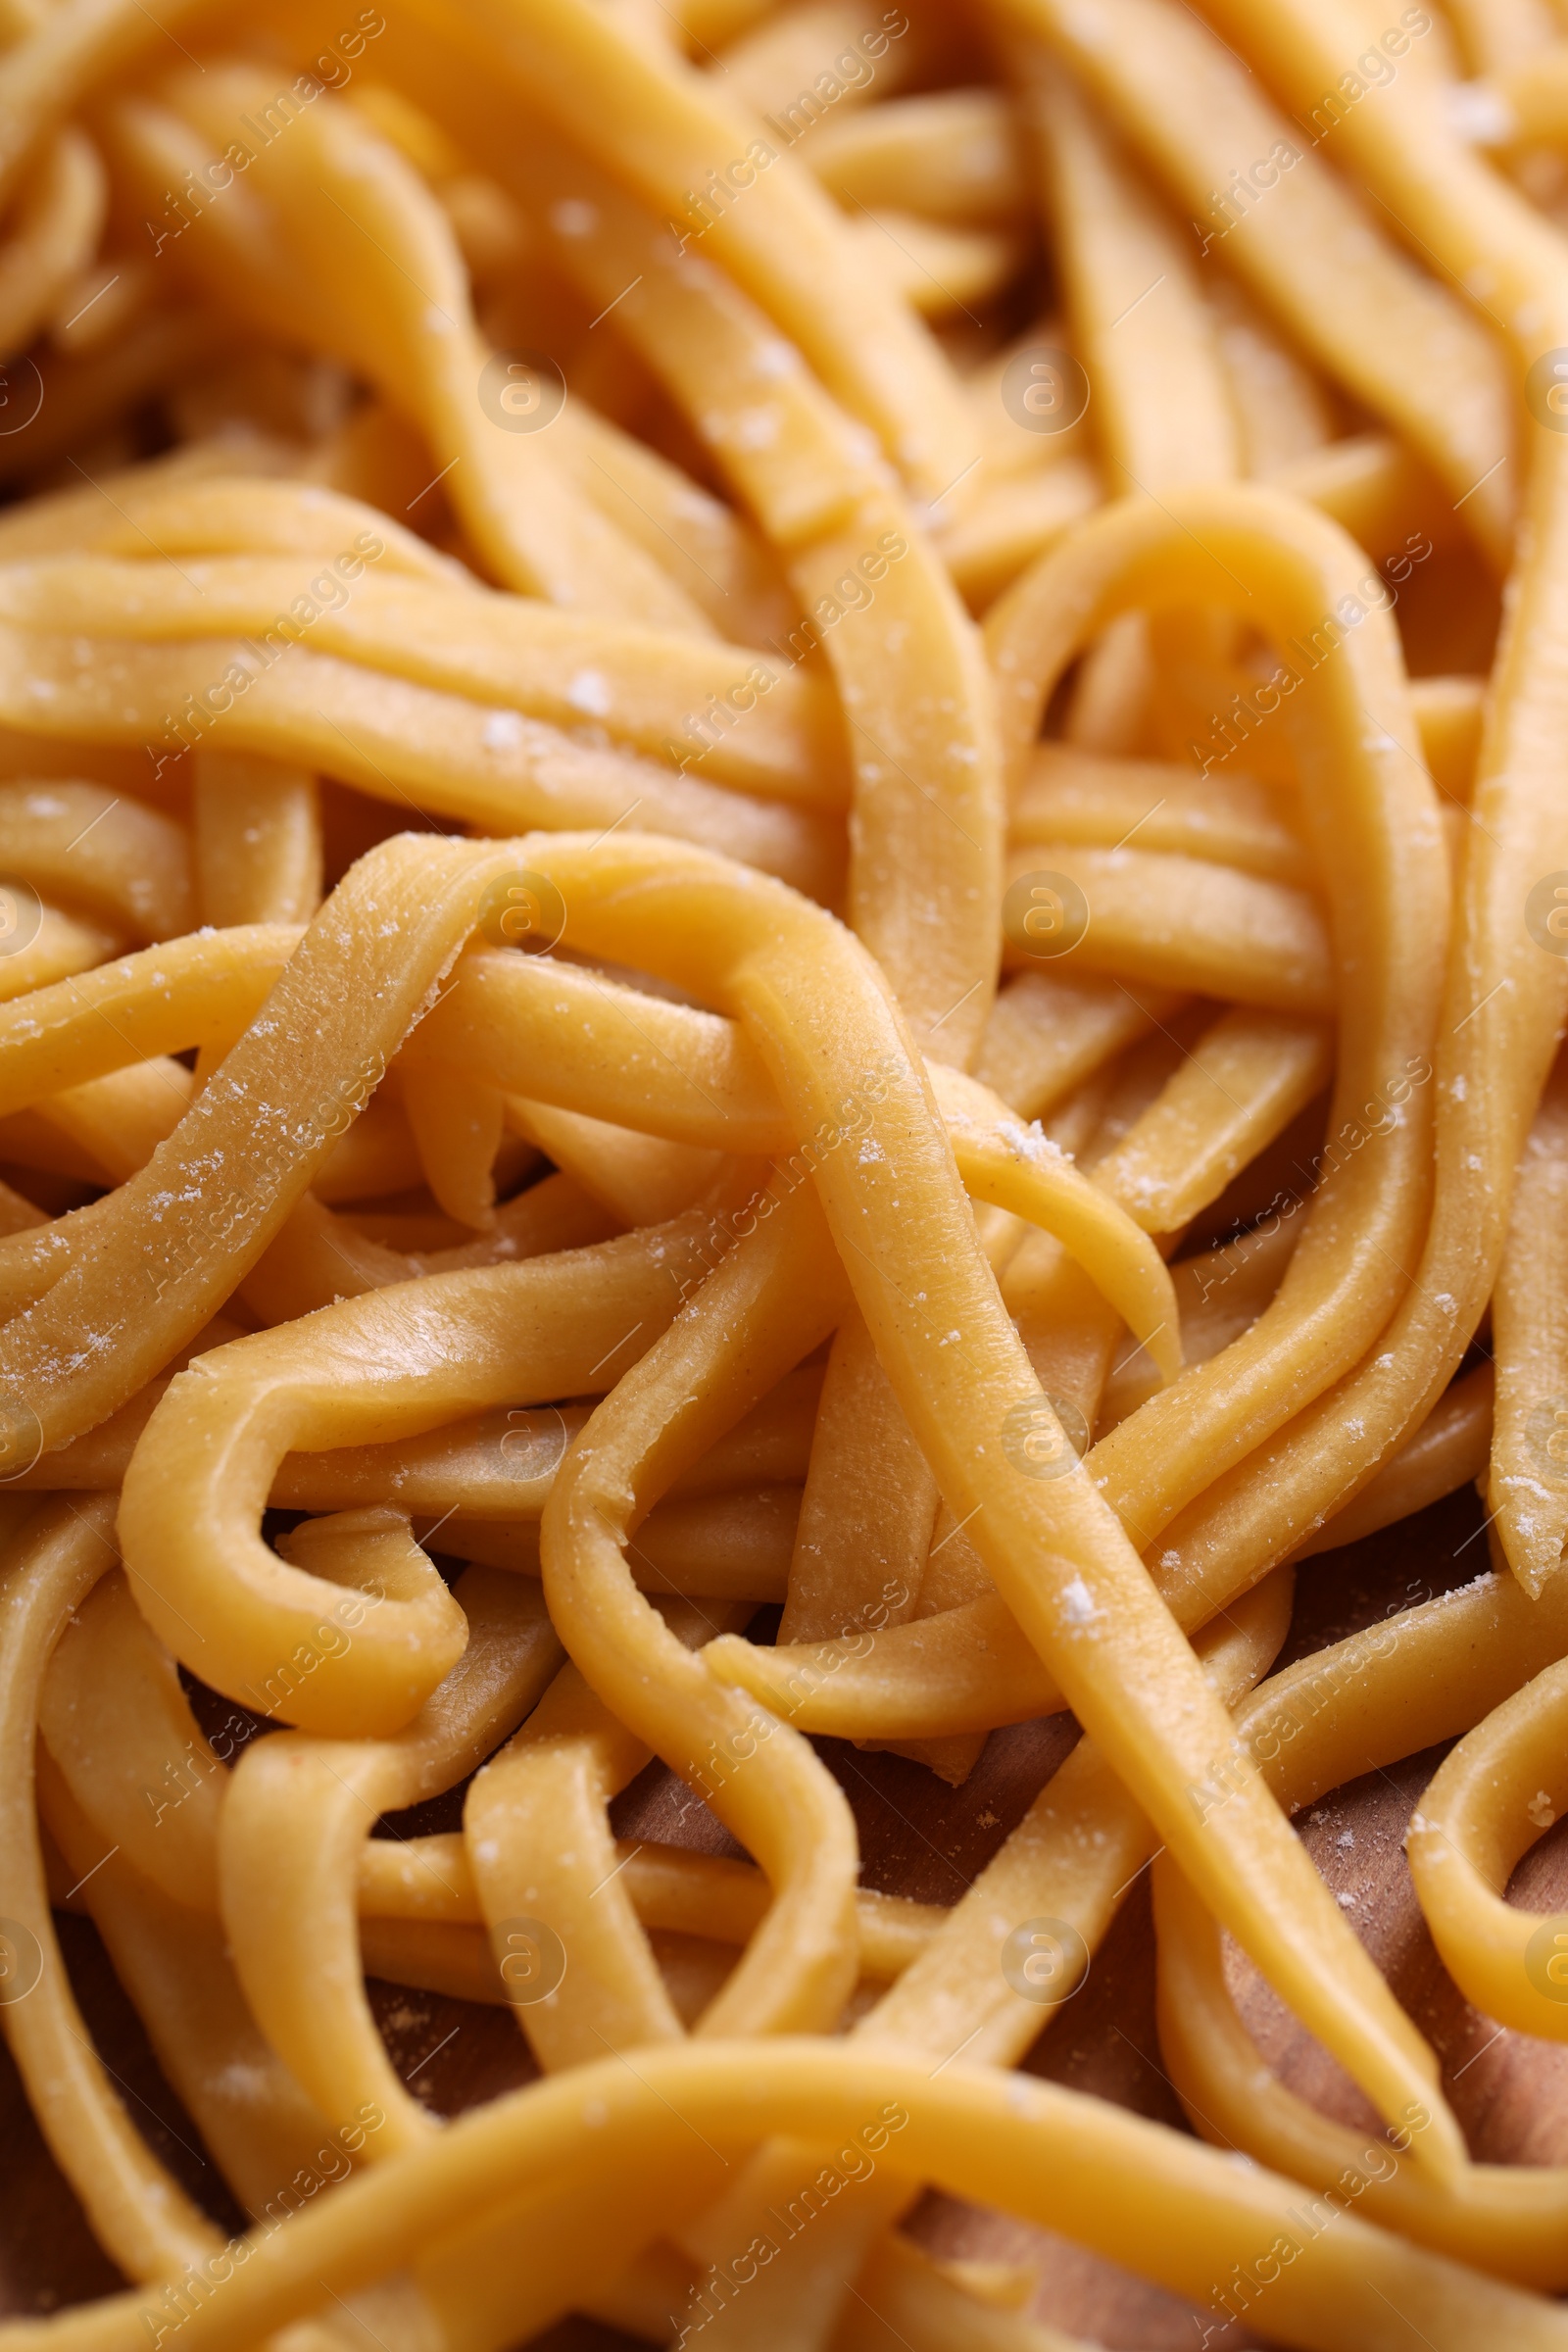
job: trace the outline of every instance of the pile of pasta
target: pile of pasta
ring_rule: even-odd
[[[122,2288],[0,2324],[0,2352],[503,2352],[578,2314],[634,2339],[720,2352],[1061,2352],[1025,2267],[946,2260],[902,2225],[928,2187],[1045,2227],[1182,2299],[1204,2343],[1533,2352],[1568,2344],[1568,2172],[1474,2161],[1438,2064],[1291,1823],[1332,1789],[1445,1744],[1405,1842],[1424,1920],[1454,1985],[1496,2030],[1568,2040],[1568,1920],[1507,1901],[1509,1876],[1568,1799],[1568,8],[1550,0],[0,0],[0,2021],[41,2134]],[[898,1751],[934,1794],[966,1782],[991,1732],[1059,1714],[1082,1733],[952,1908],[867,1886],[832,1740]],[[1025,2070],[1152,1863],[1162,2057],[1190,2133]],[[1488,1533],[1455,1584],[1277,1668],[1319,1556],[1480,1482]],[[366,1980],[513,2009],[520,2082],[442,2116],[396,2068]],[[59,1915],[86,1915],[210,2160],[211,2211],[166,2166],[76,2003]],[[1237,2001],[1245,1963],[1348,2082],[1354,2129],[1272,2074]],[[687,1843],[617,1841],[612,1806],[657,1758],[708,1826]],[[445,1795],[462,1830],[384,1825]]]

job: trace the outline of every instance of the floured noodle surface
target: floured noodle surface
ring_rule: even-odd
[[[1568,2036],[1568,1930],[1541,1843],[1568,1803],[1568,1097],[1556,1058],[1568,979],[1568,19],[1555,0],[1382,9],[1371,0],[995,0],[862,10],[831,0],[387,0],[377,7],[5,0],[0,45],[0,2023],[75,2247],[9,2275],[0,2352],[502,2352],[541,2337],[762,2352],[1050,2352],[1094,2338],[1363,2352],[1568,2347],[1568,2161],[1553,2052]],[[1398,1526],[1356,1599],[1325,1553]],[[1387,1852],[1346,1860],[1379,1804]],[[1081,2062],[1113,2034],[1146,2070]]]

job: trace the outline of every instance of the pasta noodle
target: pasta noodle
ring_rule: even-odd
[[[1568,1925],[1543,1840],[1568,1805],[1568,1303],[1563,617],[1568,590],[1568,47],[1557,2],[908,0],[393,0],[330,12],[306,0],[6,0],[0,8],[0,2027],[53,2174],[37,2295],[0,2258],[0,2352],[483,2352],[612,2339],[730,2352],[1071,2352],[1141,2328],[1350,2352],[1568,2347],[1565,2189],[1544,2059],[1498,2122],[1464,2078],[1496,2043],[1568,2040]],[[1405,1846],[1348,1890],[1316,1828],[1402,1805]],[[1430,1939],[1431,1999],[1388,1963],[1386,1917]],[[168,2088],[194,2139],[144,2131],[135,2081]]]

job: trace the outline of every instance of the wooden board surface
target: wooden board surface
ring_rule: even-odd
[[[1437,1750],[1335,1791],[1300,1822],[1303,1838],[1404,2004],[1443,2058],[1446,2087],[1478,2158],[1503,2163],[1568,2163],[1568,2047],[1501,2031],[1465,2004],[1438,1960],[1416,1905],[1401,1848],[1404,1825],[1444,1751]],[[957,1899],[1072,1744],[1072,1726],[1060,1718],[994,1733],[969,1782],[953,1791],[905,1759],[820,1742],[857,1815],[867,1884],[945,1903]],[[1104,2096],[1185,2132],[1188,2127],[1162,2069],[1154,2024],[1152,1936],[1146,1877],[1131,1891],[1083,1989],[1030,2053],[1028,2071]],[[1192,2308],[1047,2233],[930,2195],[907,2226],[937,2251],[1039,2262],[1038,2316],[1121,2352],[1191,2352],[1202,2334]],[[1392,1612],[1469,1581],[1487,1565],[1480,1505],[1467,1490],[1391,1532],[1305,1565],[1285,1662]],[[0,2312],[36,2313],[107,2291],[118,2283],[33,2126],[13,2066],[0,2051]],[[370,1992],[396,2066],[434,2112],[448,2115],[530,2079],[534,2068],[511,2013],[377,1983]],[[138,2124],[163,2160],[222,2226],[244,2227],[193,2127],[162,2077],[88,1922],[62,1916],[62,1940],[87,2022]],[[1348,2123],[1367,2120],[1361,2096],[1240,1961],[1242,2010],[1268,2061],[1293,2088]],[[613,1811],[616,1834],[723,1851],[737,1850],[705,1807],[656,1763],[624,1794]],[[1513,1892],[1531,1907],[1568,1906],[1568,1821],[1525,1858]],[[607,2352],[634,2340],[574,2321],[540,2338],[535,2352]],[[459,1826],[460,1791],[393,1824],[404,1833]],[[1211,2352],[1266,2352],[1270,2340],[1243,2323],[1209,2338]]]

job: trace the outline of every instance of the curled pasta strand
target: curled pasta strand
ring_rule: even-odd
[[[528,1723],[478,1774],[464,1806],[465,1851],[477,1913],[487,1930],[492,1962],[536,2058],[549,2073],[594,2060],[606,2047],[620,2050],[679,2040],[684,2030],[623,1875],[607,1818],[608,1803],[650,1760],[648,1744],[596,1696],[573,1664],[559,1675]],[[664,1623],[672,1640],[695,1649],[714,1629],[707,1613],[680,1601],[664,1604]],[[766,1884],[751,1933],[763,1925],[771,1892]],[[561,1967],[546,1952],[564,1957],[564,1976],[557,1985],[547,1982]],[[539,1922],[556,1942],[546,1946]]]
[[[699,1788],[766,1872],[776,1896],[767,1918],[702,2023],[714,2035],[743,2021],[766,2031],[796,2030],[835,2018],[850,1988],[843,1963],[843,1933],[857,1871],[856,1839],[846,1803],[806,1741],[692,1660],[634,1587],[622,1548],[659,1489],[824,1337],[843,1308],[843,1282],[811,1190],[802,1187],[714,1271],[685,1311],[601,1406],[553,1486],[541,1528],[544,1586],[552,1616],[583,1676],[616,1716]]]
[[[681,2194],[667,2153],[697,2130],[731,2146],[763,2132],[851,2138],[872,2118],[873,2147],[896,2146],[898,2165],[957,2194],[1036,2219],[1193,2298],[1288,2233],[1298,2186],[1081,2093],[957,2062],[933,2081],[923,2062],[807,2038],[704,2043],[639,2053],[634,2072],[614,2057],[487,2103],[395,2165],[370,2170],[272,2238],[266,2263],[240,2260],[184,2325],[193,2352],[230,2352],[359,2278],[386,2241],[432,2247],[496,2197],[498,2180],[538,2207],[547,2182],[556,2206],[570,2185],[573,2207],[613,2194],[639,2234],[659,2221],[637,2184],[663,2180],[666,2205]],[[1501,2323],[1520,2352],[1558,2352],[1568,2328],[1551,2304],[1389,2234],[1348,2212],[1283,2265],[1271,2288],[1270,2324],[1312,2352],[1370,2352],[1387,2338],[1387,2304],[1410,2316],[1440,2352],[1484,2352]],[[51,2322],[9,2323],[1,2340],[23,2352],[52,2343],[74,2352],[132,2352],[153,2305],[127,2293]],[[514,2324],[533,2327],[564,2307],[540,2297],[514,2307]]]
[[[170,1647],[213,1685],[238,1699],[303,1643],[316,1659],[316,1669],[290,1700],[289,1718],[306,1729],[381,1738],[401,1728],[441,1678],[440,1660],[411,1655],[397,1606],[345,1602],[321,1578],[281,1564],[257,1533],[273,1475],[297,1437],[321,1447],[397,1428],[409,1436],[462,1412],[580,1393],[617,1349],[669,1317],[707,1241],[710,1217],[697,1211],[678,1224],[577,1255],[433,1279],[421,1285],[412,1327],[397,1289],[326,1308],[304,1343],[287,1327],[239,1344],[172,1384],[158,1405],[128,1469],[122,1507],[128,1569],[139,1602]],[[172,1545],[166,1516],[170,1453],[212,1457],[206,1432],[225,1428],[225,1467],[182,1523],[195,1542]],[[466,1360],[456,1385],[429,1386],[460,1333]],[[398,1371],[383,1352],[394,1331],[403,1335]],[[514,1341],[507,1336],[525,1301],[529,1329]],[[226,1563],[216,1591],[205,1563],[212,1557]],[[366,1390],[362,1370],[379,1360],[382,1372]],[[352,1638],[332,1640],[334,1623]]]
[[[1036,1130],[1025,1128],[976,1083],[934,1063],[931,1070],[934,1094],[946,1120],[960,1174],[970,1195],[1039,1223],[1063,1243],[1144,1344],[1168,1381],[1181,1369],[1179,1319],[1171,1279],[1154,1246],[1128,1233],[1129,1218],[1111,1194],[1078,1173],[1066,1155]]]
[[[1502,1546],[1526,1591],[1534,1594],[1559,1570],[1568,1518],[1557,1456],[1565,1449],[1557,1411],[1568,1342],[1560,1317],[1568,1182],[1568,1106],[1563,1078],[1554,1074],[1545,1091],[1519,1163],[1507,1235],[1492,1302],[1496,1382],[1489,1496]]]
[[[41,154],[36,172],[21,195],[12,234],[0,251],[0,351],[9,356],[22,350],[33,339],[74,278],[92,258],[102,231],[108,204],[107,176],[96,148],[80,129],[69,126],[56,133]]]
[[[3,1592],[8,1637],[0,1648],[4,1686],[0,1721],[9,1752],[5,1777],[3,1877],[9,1905],[42,1956],[36,1998],[6,2005],[2,2023],[36,2117],[101,2240],[134,2278],[151,2279],[177,2274],[215,2249],[219,2235],[153,2155],[119,2100],[80,2019],[52,1924],[31,1790],[39,1692],[51,1654],[74,1608],[115,1564],[112,1501],[105,1496],[86,1505],[50,1504],[11,1546],[4,1563]]]
[[[257,2023],[324,2116],[345,2117],[374,2106],[386,2117],[368,2149],[380,2161],[414,2143],[433,2124],[389,2062],[364,1992],[358,1939],[360,1856],[377,1816],[424,1800],[465,1778],[532,1706],[558,1667],[562,1653],[536,1589],[492,1569],[470,1567],[453,1593],[467,1620],[468,1642],[462,1658],[402,1731],[379,1742],[316,1740],[295,1731],[250,1745],[237,1765],[222,1801],[218,1859],[221,1908],[240,1984]],[[335,1542],[354,1538],[353,1514],[343,1521],[314,1520],[293,1555],[319,1573]]]
[[[1386,2018],[1386,1989],[1357,1947],[1332,1964],[1341,1984],[1355,1984],[1354,2012],[1331,2017],[1301,1973],[1305,1935],[1287,1955],[1254,1910],[1256,1885],[1280,1870],[1318,1936],[1338,1948],[1346,1931],[1313,1873],[1298,1881],[1298,1847],[1281,1849],[1273,1819],[1250,1800],[1230,1804],[1195,1838],[1192,1813],[1171,1799],[1171,1787],[1200,1783],[1228,1737],[1186,1644],[1165,1615],[1116,1520],[1084,1476],[1039,1479],[1017,1435],[1025,1425],[1062,1444],[973,1238],[972,1220],[936,1131],[933,1106],[908,1064],[896,1015],[863,954],[822,914],[760,880],[733,881],[715,862],[620,839],[589,853],[554,843],[550,862],[583,947],[605,951],[611,936],[647,965],[730,1003],[753,1023],[788,1108],[823,1152],[814,1177],[860,1310],[951,1507],[975,1521],[974,1543],[1004,1599],[1090,1729],[1250,1948],[1265,1955],[1269,1974],[1396,2113],[1395,2084],[1430,2080],[1431,2060],[1411,2050],[1408,2024]],[[1102,1629],[1136,1626],[1147,1656],[1160,1655],[1163,1686],[1187,1692],[1180,1715],[1134,1719]],[[833,1113],[858,1067],[884,1072],[889,1094],[872,1121],[876,1152],[832,1151]],[[808,996],[790,976],[804,949],[834,986]],[[1184,1764],[1153,1766],[1173,1733],[1184,1748]],[[1442,2167],[1452,2145],[1447,2127],[1425,2152]],[[924,1296],[910,1296],[909,1263],[918,1263]]]
[[[1097,1469],[1107,1496],[1147,1546],[1175,1514],[1300,1409],[1307,1394],[1350,1369],[1396,1310],[1406,1288],[1401,1253],[1414,1254],[1428,1210],[1432,1107],[1427,1086],[1442,971],[1432,950],[1445,934],[1446,889],[1435,800],[1421,768],[1400,746],[1411,734],[1392,626],[1368,613],[1368,625],[1337,640],[1321,663],[1277,671],[1278,691],[1300,695],[1298,745],[1304,771],[1301,802],[1332,895],[1333,946],[1340,970],[1354,962],[1358,982],[1340,1003],[1339,1059],[1330,1134],[1341,1134],[1376,1102],[1377,1150],[1338,1153],[1275,1302],[1244,1338],[1143,1409],[1097,1447]],[[1073,544],[1023,579],[987,622],[1013,765],[1021,768],[1052,683],[1098,623],[1149,598],[1168,602],[1190,592],[1267,620],[1276,642],[1298,641],[1344,604],[1352,558],[1335,527],[1271,492],[1250,486],[1172,496],[1166,509],[1132,500],[1084,527]],[[1349,827],[1363,847],[1346,859]],[[1417,904],[1430,930],[1411,926]],[[1384,712],[1374,733],[1367,712]]]
[[[1017,1922],[1049,1916],[1080,1938],[1086,1957],[1099,1949],[1115,1911],[1153,1850],[1153,1833],[1089,1740],[1083,1740],[1051,1778],[1010,1836],[887,1995],[851,2029],[851,2041],[921,2051],[940,2064],[958,2051],[1001,2067],[1015,2063],[1082,1983],[1063,1966],[1055,2001],[1025,1998],[1003,1965],[1004,1943]],[[868,2183],[857,2204],[829,2218],[822,2235],[791,2242],[745,2311],[717,2316],[714,2352],[738,2343],[785,2341],[807,2313],[819,2335],[880,2227],[894,2223],[909,2199],[906,2180]],[[766,2230],[768,2204],[786,2206],[814,2159],[804,2147],[788,2145],[761,2150],[721,2202],[683,2241],[694,2254],[716,2262],[744,2247],[755,2230]],[[1236,1620],[1199,1645],[1208,1678],[1227,1704],[1233,1704],[1268,1666],[1287,1631],[1292,1585],[1288,1575],[1271,1590],[1260,1588]]]
[[[300,136],[262,147],[242,182],[232,181],[175,252],[200,282],[248,307],[266,328],[300,333],[304,298],[312,334],[369,369],[399,406],[413,409],[439,457],[453,467],[452,495],[484,561],[509,584],[558,601],[707,634],[708,621],[668,575],[575,491],[540,436],[496,433],[474,394],[487,355],[473,319],[466,270],[443,215],[403,160],[348,108],[326,93],[292,126]],[[177,184],[187,170],[232,169],[220,160],[251,112],[267,107],[271,86],[254,68],[210,69],[178,90],[179,114],[133,100],[119,110],[119,137],[156,205],[156,186]],[[307,275],[297,266],[308,237],[314,266]],[[442,323],[436,335],[421,331],[433,314]]]
[[[1568,1950],[1560,1919],[1514,1906],[1503,1899],[1509,1874],[1530,1844],[1555,1820],[1565,1793],[1558,1760],[1567,1678],[1561,1659],[1545,1669],[1469,1732],[1445,1761],[1422,1797],[1406,1838],[1410,1869],[1434,1941],[1460,1989],[1481,2011],[1521,2032],[1551,2039],[1568,2038],[1562,2013],[1563,1952]]]
[[[1449,1808],[1458,1837],[1452,1847],[1413,1823],[1410,1855],[1422,1852],[1423,1894],[1462,1966],[1483,1955],[1494,1987],[1510,1973],[1502,1954],[1531,1933],[1531,1916],[1497,1903],[1463,1855],[1490,1838],[1489,1865],[1495,1868],[1495,1833],[1488,1829],[1490,1799],[1469,1771],[1494,1746],[1494,1761],[1527,1763],[1530,1730],[1548,1721],[1561,1679],[1556,1661],[1568,1641],[1568,1622],[1554,1586],[1532,1603],[1510,1575],[1492,1571],[1468,1587],[1417,1605],[1297,1664],[1259,1687],[1238,1718],[1238,1739],[1256,1752],[1281,1798],[1297,1810],[1349,1778],[1454,1736],[1485,1714],[1487,1720],[1453,1753],[1463,1759],[1440,1794],[1440,1819]],[[1178,1874],[1156,1863],[1161,2045],[1198,2131],[1217,2132],[1320,2190],[1359,2180],[1367,2210],[1425,2246],[1456,2248],[1488,2270],[1555,2291],[1563,2278],[1562,2226],[1568,2170],[1468,2165],[1446,2184],[1383,2148],[1374,2153],[1348,2128],[1325,2118],[1266,2074],[1226,1986],[1218,1930]],[[1492,1905],[1505,1913],[1506,1939],[1487,1951]],[[1526,1815],[1504,1835],[1525,1843],[1535,1828]],[[1507,1740],[1514,1726],[1524,1731],[1520,1753],[1510,1760]]]

